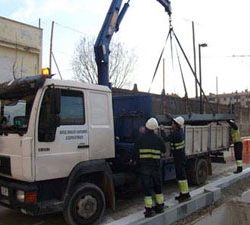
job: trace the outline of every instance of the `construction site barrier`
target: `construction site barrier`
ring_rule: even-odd
[[[243,158],[243,163],[248,164],[250,161],[250,139],[243,139],[243,154],[242,152]]]
[[[249,164],[250,162],[250,139],[243,139],[242,141],[243,145],[242,160],[244,164]],[[231,161],[235,161],[234,151],[234,147],[233,144],[230,148],[231,157]]]

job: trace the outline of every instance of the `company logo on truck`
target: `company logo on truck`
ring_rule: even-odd
[[[63,139],[67,141],[74,140],[80,140],[84,139],[84,135],[87,134],[87,130],[60,130],[59,134],[63,137]]]

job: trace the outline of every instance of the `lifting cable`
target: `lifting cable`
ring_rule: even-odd
[[[171,50],[171,54],[173,58],[172,49],[172,28],[173,30],[171,23],[171,17],[169,20],[170,26],[168,34],[166,39],[162,50],[158,60],[157,63],[152,79],[150,85],[148,92],[149,93],[151,89],[152,84],[154,80],[159,67],[159,65],[161,61],[163,55],[167,42],[168,38],[170,37]]]
[[[191,113],[191,108],[189,103],[188,94],[185,81],[182,68],[179,55],[178,53],[177,46],[175,46],[176,50],[176,53],[178,61],[180,71],[182,79],[184,89],[185,93],[185,97],[184,97],[186,101],[187,105],[188,112]]]
[[[215,114],[215,112],[213,108],[209,102],[207,96],[206,96],[204,91],[199,81],[195,75],[195,73],[185,53],[181,45],[179,40],[176,35],[174,31],[172,29],[175,38],[180,49],[183,54],[184,58],[185,58],[188,65],[197,83],[201,89],[201,90],[203,94],[203,96],[207,103],[212,113]]]
[[[148,92],[149,93],[151,89],[152,84],[154,80],[159,67],[160,62],[162,58],[168,38],[170,37],[170,42],[171,40],[170,46],[171,44],[171,48],[172,66],[173,64],[173,60],[172,43],[172,33],[186,61],[193,75],[194,76],[197,83],[200,87],[203,94],[203,96],[209,107],[212,113],[215,114],[215,112],[213,108],[208,100],[207,96],[205,94],[204,90],[203,90],[199,81],[195,75],[195,73],[186,55],[178,38],[175,33],[171,24],[171,16],[169,19],[170,28],[162,50],[159,58],[153,75]],[[186,94],[186,89],[185,91],[185,96]],[[183,77],[183,74],[182,75]]]

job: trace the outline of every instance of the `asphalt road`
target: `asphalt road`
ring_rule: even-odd
[[[22,214],[22,213],[11,210],[1,207],[0,208],[0,225],[66,225],[65,220],[64,222],[63,216],[62,214],[46,215],[47,216],[34,217]]]
[[[0,206],[0,225],[60,225],[66,225],[63,218],[63,214],[45,215],[47,216],[34,217],[22,214],[23,213],[13,211]],[[125,198],[117,200],[117,209],[115,213],[110,210],[106,210],[106,212],[102,224],[107,224],[107,223],[118,219],[130,214],[134,213],[143,209],[143,198],[142,193],[135,193]],[[230,175],[235,168],[234,162],[229,159],[227,164],[213,164],[213,176],[209,177],[208,182],[211,182],[224,176]],[[164,193],[166,200],[171,198],[178,193],[178,190],[176,182],[170,182],[164,185]],[[192,190],[198,187],[190,187],[191,191]]]

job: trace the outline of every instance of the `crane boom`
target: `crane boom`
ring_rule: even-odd
[[[98,84],[108,86],[110,86],[109,77],[109,56],[110,52],[109,48],[110,44],[113,34],[119,30],[119,27],[122,20],[129,6],[129,2],[130,0],[124,4],[122,10],[120,11],[121,6],[123,0],[112,0],[112,1],[107,14],[104,21],[95,43],[94,49],[95,55],[95,60],[97,65],[98,79]],[[171,15],[171,11],[170,2],[169,0],[156,0],[165,8],[165,12],[166,10],[170,16]]]

